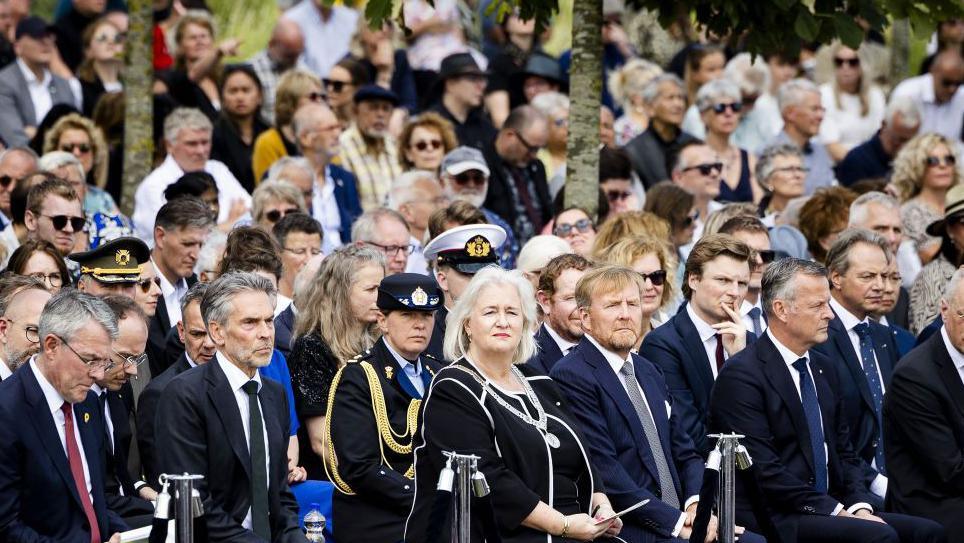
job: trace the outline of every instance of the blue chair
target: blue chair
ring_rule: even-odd
[[[331,482],[323,481],[309,480],[292,485],[291,489],[299,505],[299,523],[304,530],[303,518],[311,509],[312,504],[319,504],[319,510],[326,519],[326,525],[324,530],[326,543],[333,543],[333,520],[332,505],[334,486]]]

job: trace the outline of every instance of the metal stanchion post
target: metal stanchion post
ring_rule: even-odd
[[[175,515],[176,543],[194,543],[195,538],[194,523],[195,513],[203,516],[203,507],[201,507],[200,499],[193,487],[194,481],[203,479],[203,475],[194,475],[186,473],[180,475],[164,475],[168,481],[174,481],[176,492],[174,497],[175,505]]]

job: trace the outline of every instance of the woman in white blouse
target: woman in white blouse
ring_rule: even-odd
[[[830,81],[820,86],[822,104],[826,111],[819,135],[821,142],[825,144],[834,161],[840,161],[850,149],[871,138],[881,126],[886,105],[886,100],[883,92],[877,85],[873,84],[872,77],[866,70],[866,61],[862,58],[861,49],[855,50],[840,43],[836,42],[828,47],[833,69],[833,75]]]

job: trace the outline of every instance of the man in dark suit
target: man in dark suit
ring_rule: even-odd
[[[550,260],[539,276],[539,289],[536,294],[537,300],[545,315],[545,319],[535,334],[538,348],[536,353],[526,364],[548,375],[556,362],[570,352],[580,341],[583,335],[582,325],[575,299],[576,284],[588,269],[592,268],[592,263],[583,257],[575,254],[564,254]]]
[[[40,123],[54,105],[66,104],[78,109],[81,105],[79,96],[74,93],[66,80],[50,72],[49,67],[56,53],[56,49],[53,28],[39,17],[29,16],[19,21],[16,28],[14,48],[17,55],[17,61],[0,70],[0,136],[7,147],[24,146],[29,143]],[[38,87],[33,91],[30,86]]]
[[[110,364],[112,338],[117,335],[117,322],[112,312],[102,301],[73,289],[64,289],[46,304],[39,323],[41,351],[11,377],[0,384],[0,518],[4,519],[0,531],[0,540],[7,542],[60,541],[99,543],[109,539],[111,543],[120,543],[119,532],[128,529],[121,519],[107,508],[104,492],[104,435],[91,420],[99,415],[83,403],[96,379],[102,379]]]
[[[964,272],[957,270],[948,283],[940,305],[944,324],[939,331],[903,358],[895,371],[883,405],[884,438],[889,479],[887,502],[888,510],[930,518],[943,524],[952,543],[964,543],[964,470],[961,460],[964,449],[964,340],[964,286]]]
[[[638,310],[642,286],[638,274],[627,268],[606,266],[585,272],[575,291],[576,303],[585,334],[575,349],[552,368],[551,376],[563,390],[587,443],[592,464],[599,471],[608,496],[615,509],[621,510],[649,498],[650,503],[625,517],[620,537],[636,542],[679,541],[673,538],[689,539],[698,502],[704,465],[689,436],[683,428],[660,372],[647,360],[631,353],[641,329],[641,314]],[[716,524],[713,520],[708,535],[714,535]]]
[[[112,360],[115,364],[92,387],[88,401],[98,416],[94,421],[105,436],[104,459],[106,482],[105,492],[108,508],[122,516],[127,524],[135,528],[151,524],[154,509],[150,501],[156,499],[157,493],[145,482],[131,475],[128,464],[133,436],[131,421],[134,415],[133,395],[129,384],[131,376],[136,378],[139,364],[146,362],[147,318],[132,299],[121,296],[108,296],[103,299],[113,312],[118,323],[118,335],[113,344]]]
[[[158,477],[161,472],[157,464],[156,423],[158,404],[165,388],[174,377],[190,369],[208,363],[215,354],[216,347],[208,335],[200,310],[200,304],[209,284],[199,282],[190,288],[181,303],[182,320],[174,327],[186,348],[176,363],[159,375],[153,378],[141,395],[137,407],[137,439],[145,480],[155,490],[159,489]]]
[[[198,487],[204,507],[208,533],[210,541],[303,543],[307,541],[299,526],[298,507],[288,486],[287,451],[290,433],[287,401],[282,386],[270,379],[262,379],[257,368],[269,365],[273,351],[273,316],[275,289],[267,278],[247,272],[229,272],[211,283],[201,303],[201,312],[217,352],[210,363],[182,373],[171,380],[160,399],[157,417],[157,442],[166,445],[157,451],[160,471],[170,473],[188,472],[205,476]]]
[[[874,513],[873,494],[866,489],[860,465],[851,447],[834,362],[811,348],[827,339],[829,323],[834,316],[830,308],[830,293],[826,269],[819,263],[789,257],[771,264],[762,279],[763,298],[769,326],[763,336],[729,361],[717,380],[710,408],[710,429],[715,432],[736,432],[745,436],[742,442],[752,457],[760,489],[771,513],[771,519],[782,540],[804,543],[826,541],[863,543],[868,541],[945,542],[944,530],[934,521],[893,513]],[[738,483],[737,496],[737,521],[752,528],[757,525],[747,494]]]
[[[552,216],[552,209],[545,168],[535,155],[548,143],[548,118],[530,105],[516,107],[509,115],[491,147],[483,151],[490,171],[488,190],[483,206],[503,218],[512,228],[520,244],[524,244],[529,239],[539,233]]]
[[[881,428],[880,411],[882,401],[898,358],[898,350],[889,329],[870,318],[873,312],[881,306],[893,256],[885,239],[880,235],[869,230],[854,228],[843,232],[830,248],[827,258],[831,287],[830,305],[834,316],[829,325],[827,340],[812,349],[828,358],[836,372],[844,409],[841,414],[848,427],[851,447],[860,459],[865,485],[878,498],[871,502],[877,508],[882,508],[887,484]]]
[[[158,300],[155,316],[150,322],[148,351],[151,375],[159,375],[178,358],[183,347],[173,347],[168,344],[170,331],[181,319],[180,300],[197,279],[193,271],[200,249],[214,224],[214,220],[208,208],[199,198],[179,198],[162,206],[156,218],[153,233],[154,245],[150,259],[161,281],[160,285],[162,293]]]
[[[691,438],[703,458],[711,450],[711,444],[707,437],[706,421],[713,384],[726,359],[739,353],[754,336],[747,331],[738,312],[747,290],[750,274],[751,249],[744,243],[729,235],[719,234],[705,237],[696,243],[686,263],[682,291],[687,303],[668,321],[648,334],[641,345],[640,355],[653,363],[662,371],[674,401],[674,409],[679,416],[681,425]]]

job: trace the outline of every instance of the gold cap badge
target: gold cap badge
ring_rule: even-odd
[[[129,250],[125,249],[118,249],[115,254],[115,262],[120,265],[127,265],[131,259],[131,255]]]
[[[465,246],[465,250],[468,256],[474,258],[485,257],[489,256],[491,249],[491,244],[484,236],[478,235],[468,241]]]

